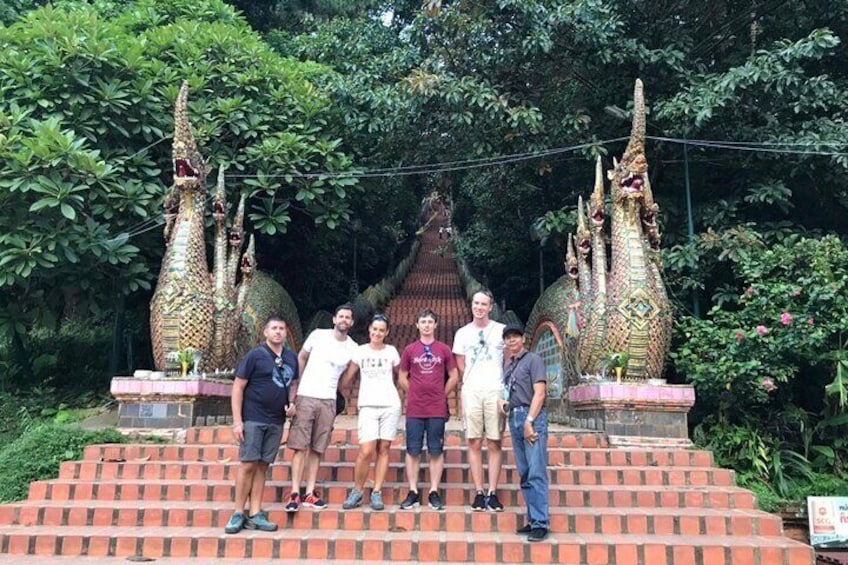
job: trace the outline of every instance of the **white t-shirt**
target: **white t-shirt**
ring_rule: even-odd
[[[482,329],[475,326],[472,322],[461,328],[455,334],[452,352],[457,355],[465,355],[465,369],[462,378],[462,384],[463,390],[485,391],[502,391],[503,354],[504,346],[502,335],[505,325],[491,320],[488,325]]]
[[[359,367],[360,375],[359,395],[357,402],[357,406],[380,407],[400,407],[400,399],[393,378],[393,368],[399,365],[400,359],[397,349],[391,345],[387,345],[379,350],[372,349],[369,344],[358,346],[351,360]]]
[[[345,341],[339,341],[334,336],[334,329],[316,329],[309,335],[302,349],[310,353],[306,366],[301,376],[297,394],[307,397],[328,400],[335,400],[339,379],[347,367],[358,346],[352,338],[347,336]]]

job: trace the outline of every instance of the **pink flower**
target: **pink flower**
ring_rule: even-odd
[[[776,385],[771,377],[764,377],[761,382],[762,387],[767,391],[770,392],[776,389]]]
[[[749,297],[754,295],[754,288],[751,286],[749,286],[746,290],[745,292]]]
[[[767,327],[763,325],[759,325],[756,327],[756,331],[759,336],[763,336],[768,335],[769,331]]]
[[[810,326],[813,326],[814,324],[814,319],[812,318],[808,318],[806,323]]]
[[[802,291],[801,288],[796,288],[792,294],[793,297],[797,297],[800,296]]]
[[[791,325],[793,321],[793,318],[791,314],[787,312],[783,312],[780,317],[781,324],[785,326]]]
[[[744,339],[745,335],[742,331],[738,331],[737,330],[736,335],[737,340],[741,340]]]

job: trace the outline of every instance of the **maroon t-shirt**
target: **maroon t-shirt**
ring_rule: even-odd
[[[420,340],[410,344],[404,349],[401,359],[400,370],[409,372],[409,388],[407,396],[406,416],[412,418],[420,418],[449,417],[445,386],[448,372],[456,367],[455,361],[451,349],[447,344],[437,341],[425,346]]]

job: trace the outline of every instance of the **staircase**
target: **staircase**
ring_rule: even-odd
[[[680,449],[610,448],[603,433],[552,427],[548,443],[551,484],[551,536],[544,542],[531,544],[513,531],[525,522],[509,437],[505,439],[505,461],[499,497],[506,507],[503,513],[472,512],[467,454],[457,419],[448,423],[443,484],[444,512],[425,508],[403,511],[396,507],[406,494],[403,465],[403,436],[399,433],[392,450],[390,470],[382,492],[388,508],[378,513],[366,507],[344,512],[340,506],[353,482],[353,467],[358,447],[355,415],[340,416],[319,475],[319,487],[330,506],[319,513],[305,508],[293,515],[285,514],[282,501],[290,489],[290,451],[282,448],[266,485],[265,508],[281,529],[274,533],[247,531],[228,536],[222,531],[231,513],[238,453],[229,427],[190,428],[182,444],[90,445],[81,460],[62,463],[58,479],[31,483],[28,500],[0,506],[0,562],[31,563],[112,563],[147,560],[172,563],[233,563],[245,560],[396,562],[557,563],[568,565],[812,565],[813,549],[783,536],[780,518],[757,510],[753,493],[735,486],[734,472],[714,467],[710,452]],[[438,338],[451,345],[454,331],[470,317],[450,252],[435,225],[426,232],[416,264],[387,310],[392,322],[391,340],[399,349],[416,338],[415,316],[422,308],[433,308],[440,316]],[[422,462],[421,485],[426,485],[426,462]]]

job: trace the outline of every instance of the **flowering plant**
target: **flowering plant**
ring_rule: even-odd
[[[183,364],[184,363],[192,363],[196,358],[200,356],[200,350],[192,347],[188,347],[179,349],[178,350],[169,352],[166,356],[166,361]]]

